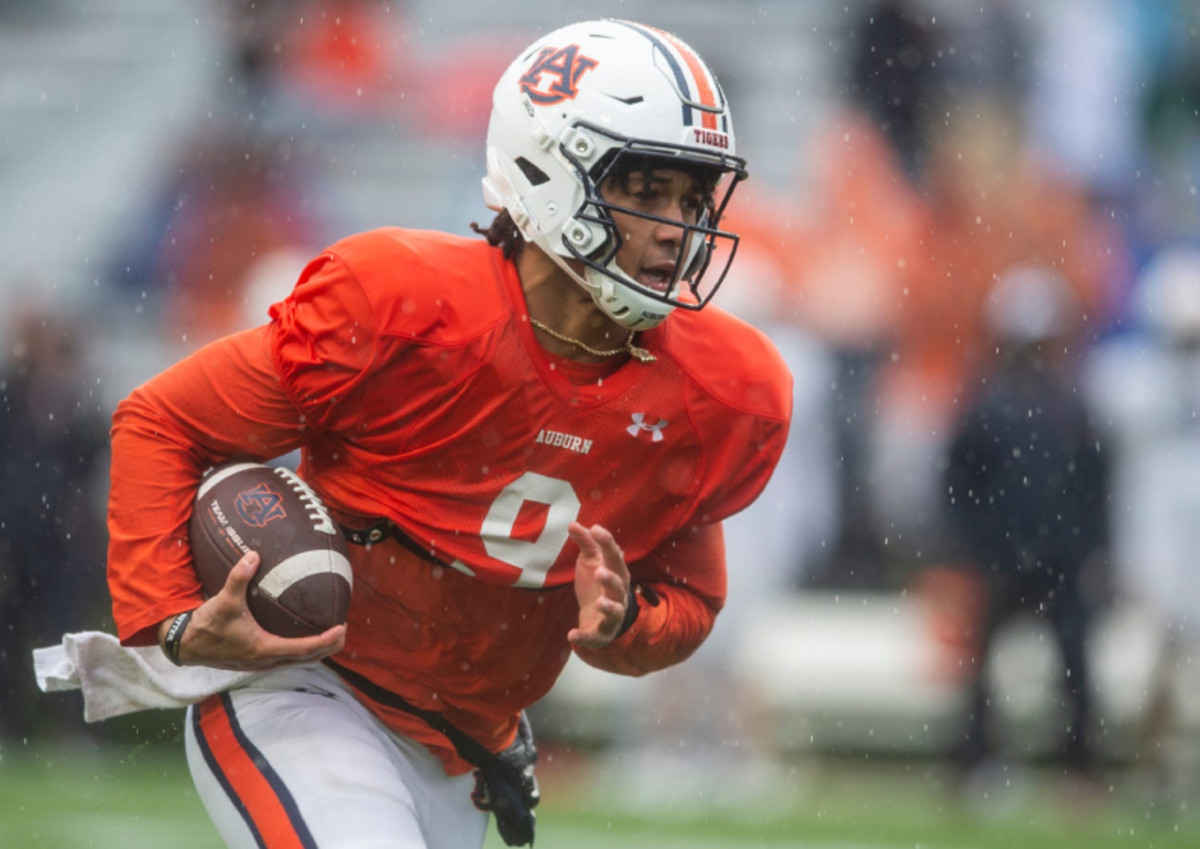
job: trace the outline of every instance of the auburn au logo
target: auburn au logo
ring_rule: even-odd
[[[544,47],[529,69],[519,80],[520,88],[535,104],[548,105],[575,98],[578,92],[576,85],[583,74],[598,64],[596,60],[579,54],[579,45],[571,45],[562,48]]]
[[[260,483],[254,487],[239,493],[235,502],[235,508],[242,521],[253,527],[262,527],[270,521],[286,517],[286,512],[282,503],[282,497],[265,483]]]

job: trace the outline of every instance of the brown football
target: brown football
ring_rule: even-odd
[[[247,605],[263,629],[284,637],[312,636],[346,621],[352,589],[352,577],[346,542],[338,525],[313,490],[292,470],[244,461],[232,461],[213,468],[201,479],[190,524],[190,537],[195,569],[206,594],[212,596],[222,590],[229,572],[247,551],[257,551],[261,562],[247,592]]]

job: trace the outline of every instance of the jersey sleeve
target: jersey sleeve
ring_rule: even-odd
[[[113,418],[111,483],[108,514],[108,578],[119,639],[126,645],[154,645],[157,625],[168,616],[198,606],[204,599],[191,562],[187,528],[194,494],[203,470],[235,455],[260,460],[282,455],[306,442],[312,432],[284,394],[273,372],[265,327],[234,335],[209,345],[139,387],[118,405]]]
[[[688,521],[701,524],[715,524],[745,509],[763,492],[781,456],[789,433],[793,402],[793,378],[781,354],[762,332],[726,316],[716,316],[725,321],[701,336],[693,332],[683,366],[691,377],[686,411],[705,443],[705,466],[698,499]]]
[[[697,506],[696,518],[703,523],[716,523],[744,510],[762,493],[775,469],[785,447],[790,421],[790,402],[785,415],[769,416],[746,413],[728,413],[722,418],[725,428],[722,439],[711,452],[710,458],[714,467],[723,471],[708,478],[713,484]]]
[[[575,647],[576,654],[589,665],[612,673],[639,676],[677,664],[688,658],[708,636],[726,597],[726,576],[723,532],[719,523],[682,530],[666,540],[646,557],[630,565],[631,578],[639,599],[639,615],[627,632],[602,650]]]
[[[271,308],[270,342],[272,360],[284,391],[310,424],[319,430],[332,431],[347,426],[343,412],[354,408],[347,401],[365,390],[370,364],[377,359],[378,333],[372,305],[355,275],[338,255],[327,251],[307,266],[290,296]]]

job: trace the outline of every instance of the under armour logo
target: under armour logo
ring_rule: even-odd
[[[625,429],[632,436],[636,438],[640,433],[647,432],[651,433],[651,440],[654,442],[661,442],[664,438],[662,431],[669,423],[666,419],[661,419],[655,424],[647,424],[644,413],[633,413],[632,418],[633,423]]]

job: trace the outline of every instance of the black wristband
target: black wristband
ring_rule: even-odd
[[[179,656],[179,652],[183,635],[194,611],[187,611],[177,615],[171,622],[163,642],[163,652],[172,663],[178,666],[182,665]]]
[[[637,591],[632,583],[630,585],[625,616],[614,640],[619,638],[626,633],[636,620],[640,609]]]

